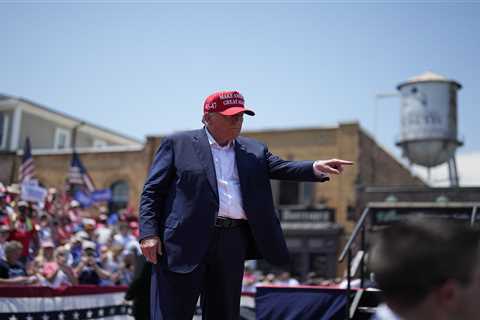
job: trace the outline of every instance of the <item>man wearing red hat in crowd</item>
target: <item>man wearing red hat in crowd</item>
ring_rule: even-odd
[[[286,161],[270,153],[266,145],[256,140],[239,136],[242,126],[244,113],[253,117],[254,111],[245,108],[243,96],[237,91],[225,91],[212,94],[204,101],[203,117],[204,129],[177,133],[164,138],[155,156],[141,196],[140,209],[140,242],[142,251],[148,261],[153,262],[151,285],[151,319],[174,320],[191,320],[200,294],[203,318],[211,320],[239,319],[239,306],[245,259],[263,258],[275,265],[286,265],[289,261],[288,251],[273,204],[270,179],[323,182],[329,180],[328,175],[341,173],[344,165],[351,165],[353,162],[338,159],[309,161]]]

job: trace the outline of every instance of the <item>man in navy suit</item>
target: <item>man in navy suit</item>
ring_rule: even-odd
[[[274,207],[270,179],[323,182],[329,179],[328,174],[339,174],[345,165],[349,165],[353,162],[334,159],[322,161],[286,161],[270,153],[266,145],[253,139],[239,136],[245,114],[253,116],[255,112],[245,108],[243,96],[237,91],[225,91],[212,94],[205,100],[203,117],[204,129],[177,133],[164,138],[155,156],[141,196],[140,211],[140,245],[147,260],[153,263],[151,290],[151,320],[191,320],[200,294],[203,319],[214,320],[238,319],[242,279],[245,259],[264,258],[274,265],[286,265],[289,259],[288,251]]]

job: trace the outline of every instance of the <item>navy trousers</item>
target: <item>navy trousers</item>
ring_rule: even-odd
[[[192,320],[199,296],[201,296],[202,320],[239,320],[241,290],[245,257],[251,236],[248,223],[234,228],[215,228],[214,234],[204,261],[191,272],[186,274],[176,273],[167,270],[159,263],[153,266],[151,282],[151,320]]]

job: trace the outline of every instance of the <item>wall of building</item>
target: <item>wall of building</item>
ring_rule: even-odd
[[[359,186],[414,186],[425,187],[426,183],[422,181],[419,177],[413,175],[407,167],[406,167],[380,146],[367,134],[365,132],[361,132],[360,137],[360,153],[359,158],[360,162],[359,179]]]
[[[371,184],[383,186],[405,185],[410,186],[424,186],[422,181],[411,175],[409,171],[387,152],[382,149],[363,131],[358,123],[342,123],[338,127],[246,132],[242,134],[257,139],[267,144],[271,152],[285,159],[298,160],[311,160],[337,158],[355,161],[354,165],[346,168],[342,175],[332,176],[329,182],[316,184],[313,192],[314,204],[335,209],[335,222],[340,226],[336,234],[335,250],[340,250],[354,227],[353,217],[356,209],[361,211],[362,202],[358,198],[358,190]],[[137,209],[141,191],[152,160],[162,138],[158,136],[150,136],[147,140],[142,151],[80,153],[81,159],[98,188],[110,188],[113,183],[120,180],[127,181],[130,188],[129,193],[132,206]],[[62,187],[67,177],[71,154],[53,155],[34,156],[37,176],[41,182],[48,186]],[[310,235],[304,234],[302,239],[308,244],[311,238],[314,243],[320,243],[327,231],[323,230]],[[10,172],[8,161],[1,156],[0,167]],[[344,270],[342,265],[337,270],[338,276]],[[323,254],[334,255],[324,250]],[[17,168],[21,158],[17,157]]]
[[[122,180],[127,182],[129,186],[129,197],[131,206],[137,210],[140,195],[147,172],[148,159],[143,151],[127,151],[121,152],[81,153],[80,158],[98,189],[110,188],[113,183]],[[64,187],[68,174],[71,158],[71,154],[52,154],[48,155],[37,155],[33,156],[35,167],[35,178],[39,180],[42,184],[48,187],[55,187],[61,189]],[[11,154],[0,154],[0,181],[6,184],[10,184],[14,182],[18,182],[18,168],[21,162],[21,157]]]
[[[6,136],[3,138],[6,139],[5,149],[2,150],[10,150],[11,146],[12,129],[13,115],[13,110],[5,110],[0,112],[7,118],[9,119],[6,122],[7,127]],[[2,130],[1,134],[3,135],[3,127]]]
[[[19,148],[22,149],[24,145],[26,137],[30,137],[31,145],[39,149],[49,149],[53,148],[54,144],[55,132],[56,128],[61,128],[70,131],[69,128],[62,127],[52,122],[45,119],[32,114],[26,112],[22,112],[21,129],[20,135]]]
[[[78,129],[77,134],[76,145],[78,148],[87,147],[92,147],[94,146],[94,142],[96,139],[105,141],[107,147],[108,146],[118,146],[119,144],[103,137],[99,137],[95,135],[88,133],[84,132],[84,127],[80,126]]]
[[[264,142],[268,145],[271,152],[285,159],[298,160],[312,160],[336,158],[341,159],[351,160],[357,163],[359,127],[358,123],[346,123],[334,128],[318,128],[275,131],[247,132],[244,134]],[[332,208],[336,208],[336,221],[345,227],[348,232],[353,226],[351,222],[347,218],[348,206],[355,206],[355,190],[354,186],[358,173],[357,164],[347,168],[341,176],[332,176],[330,181],[325,183],[317,183],[315,189],[315,203],[319,204],[321,203]]]
[[[336,221],[344,227],[348,234],[354,225],[349,219],[348,210],[356,205],[356,191],[359,186],[422,186],[426,185],[419,179],[411,175],[409,171],[393,157],[376,144],[367,134],[362,131],[358,123],[345,123],[333,128],[314,128],[306,129],[245,132],[244,135],[260,140],[267,144],[271,152],[285,159],[298,160],[340,158],[354,161],[355,165],[346,168],[343,174],[339,176],[332,176],[329,182],[316,184],[314,194],[314,203],[336,208]],[[160,144],[161,137],[148,137],[143,152],[82,153],[81,158],[95,181],[101,187],[109,187],[114,181],[126,179],[132,187],[132,203],[138,203],[138,196],[155,152]],[[46,155],[34,157],[38,173],[45,182],[52,185],[59,186],[63,185],[70,162],[70,155]],[[39,127],[38,118],[24,115],[25,124],[30,124]],[[3,165],[7,169],[13,166],[7,163]],[[32,139],[42,136],[35,134]],[[46,130],[53,131],[53,126]]]
[[[332,176],[330,181],[326,183],[316,183],[314,194],[314,204],[324,204],[329,207],[336,209],[336,222],[343,226],[347,235],[353,230],[354,224],[351,213],[363,208],[357,208],[357,187],[366,185],[393,186],[405,185],[410,186],[426,186],[421,179],[411,175],[410,171],[391,155],[380,147],[365,133],[357,122],[350,123],[340,123],[338,127],[324,128],[313,128],[281,130],[247,131],[241,134],[256,139],[266,144],[271,152],[285,159],[298,160],[311,160],[337,158],[355,161],[354,165],[346,168],[340,176]],[[145,148],[150,160],[161,142],[161,137],[148,137]]]
[[[12,152],[5,152],[1,151],[0,154],[0,180],[4,185],[8,185],[12,183],[17,177],[18,168],[17,163],[17,158],[16,153]]]
[[[76,144],[76,148],[88,147],[92,147],[93,146],[94,138],[90,135],[84,133],[80,130],[77,131]],[[73,136],[70,138],[73,139]]]

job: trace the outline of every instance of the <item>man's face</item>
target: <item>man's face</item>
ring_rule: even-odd
[[[243,112],[232,116],[225,116],[218,113],[209,113],[205,115],[206,125],[211,134],[212,134],[217,142],[222,143],[231,141],[238,137],[240,133],[242,127],[243,121]]]

